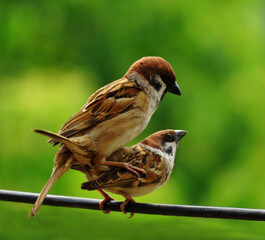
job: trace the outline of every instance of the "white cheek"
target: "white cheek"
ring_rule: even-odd
[[[165,151],[166,152],[167,152],[170,157],[173,158],[173,162],[175,157],[175,156],[177,148],[178,148],[178,144],[175,143],[177,142],[166,142],[163,147]],[[169,150],[171,150],[171,153],[168,153]]]
[[[175,160],[175,156],[177,148],[177,144],[174,142],[169,142],[165,143],[164,149],[169,148],[171,148],[171,154],[168,154],[169,157],[167,158],[168,160],[168,164],[170,169],[173,169]]]
[[[159,81],[159,82],[161,85],[162,86],[159,90],[158,92],[156,89],[156,91],[160,97],[160,100],[162,96],[167,87],[165,83],[163,81],[159,75],[156,75],[156,80]]]
[[[161,98],[163,95],[167,87],[159,75],[156,75],[156,79],[161,85],[161,87],[158,92],[146,79],[143,79],[145,78],[137,73],[138,72],[133,71],[130,76],[133,79],[141,86],[144,88],[148,96],[153,103],[152,104],[154,105],[153,108],[156,108],[157,106],[160,102]]]
[[[168,148],[167,149],[171,147],[172,148],[172,152],[173,153],[169,154],[164,151],[159,150],[161,149],[154,148],[147,145],[145,145],[143,144],[145,148],[146,148],[152,152],[164,158],[169,160],[174,166],[174,161],[177,148],[177,144],[175,142],[171,143],[164,143],[169,145],[165,146],[164,145],[164,149]]]

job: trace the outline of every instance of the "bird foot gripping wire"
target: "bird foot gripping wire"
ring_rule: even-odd
[[[100,209],[104,212],[103,213],[107,214],[111,213],[111,211],[104,209],[104,205],[108,202],[114,200],[113,198],[112,198],[105,192],[101,189],[97,190],[101,193],[104,198],[104,200],[100,202],[99,207],[100,205]],[[121,203],[120,207],[121,211],[125,214],[127,214],[127,211],[125,209],[126,205],[130,202],[135,202],[135,201],[132,197],[127,194],[123,192],[120,192],[120,194],[126,198],[124,202],[122,203]],[[131,216],[130,214],[129,218],[132,218],[134,215],[133,211],[132,213],[131,211]]]
[[[98,190],[102,195],[104,198],[105,199],[101,201],[99,205],[100,209],[104,212],[103,213],[107,214],[111,213],[111,211],[104,209],[104,205],[108,202],[114,200],[114,199],[109,196],[106,192],[101,189],[98,189]],[[121,211],[125,214],[127,214],[127,212],[125,208],[128,203],[131,202],[135,202],[135,200],[129,195],[123,192],[120,192],[121,195],[125,197],[125,201],[122,203],[121,203],[120,207]],[[132,214],[128,217],[131,218],[135,215],[134,214],[132,211],[131,213]]]
[[[123,192],[119,192],[119,194],[121,194],[124,198],[125,196],[125,201],[122,203],[121,203],[120,207],[121,211],[125,214],[127,214],[127,212],[125,208],[128,203],[131,202],[135,202],[135,200],[129,195]],[[127,218],[131,218],[133,217],[135,213],[133,212],[131,212],[131,215]]]
[[[103,195],[104,199],[104,200],[100,202],[99,206],[100,208],[103,212],[103,213],[108,214],[112,212],[109,210],[104,209],[104,205],[108,202],[115,199],[112,198],[105,192],[101,189],[98,189],[99,192]]]

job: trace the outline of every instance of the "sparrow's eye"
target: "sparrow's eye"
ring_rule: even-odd
[[[162,86],[160,82],[159,83],[159,79],[158,81],[156,75],[153,75],[151,78],[150,82],[153,87],[158,91],[159,91]]]
[[[167,142],[171,142],[175,141],[175,137],[171,134],[167,134],[165,137],[165,139]]]

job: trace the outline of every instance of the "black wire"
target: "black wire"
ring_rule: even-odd
[[[244,220],[265,221],[265,210],[259,209],[234,208],[216,207],[195,206],[179,205],[157,204],[135,203],[128,203],[125,209],[129,212],[148,214],[175,216],[200,217],[205,218],[212,218],[233,219]],[[85,198],[70,197],[66,196],[47,195],[47,196],[43,204],[45,205],[65,207],[91,209],[96,210],[100,210],[99,205],[101,200]],[[34,203],[38,196],[38,194],[25,192],[4,190],[0,190],[0,200],[5,201],[28,203]],[[106,210],[115,211],[120,211],[120,206],[121,202],[112,201],[105,204]]]

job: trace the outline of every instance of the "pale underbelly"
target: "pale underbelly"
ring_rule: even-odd
[[[122,147],[129,142],[139,135],[146,127],[150,119],[149,116],[144,115],[144,113],[138,112],[137,114],[129,112],[116,117],[112,119],[108,122],[103,123],[96,128],[93,132],[97,133],[95,138],[93,139],[99,149],[104,149],[105,155],[108,156],[118,149]]]
[[[150,193],[156,189],[160,187],[161,186],[157,184],[153,184],[153,185],[144,186],[140,187],[126,188],[121,188],[117,187],[113,188],[109,188],[103,189],[109,192],[116,193],[120,192],[124,192],[128,194],[133,197],[137,197],[145,195]]]

